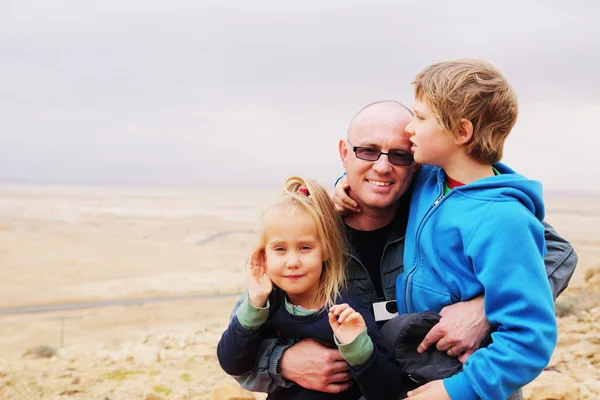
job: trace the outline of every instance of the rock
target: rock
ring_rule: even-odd
[[[227,382],[227,383],[222,384],[215,389],[212,394],[212,400],[254,400],[255,398],[252,393],[247,391],[242,388],[236,383]]]
[[[165,400],[164,398],[153,393],[149,393],[145,396],[145,400]]]
[[[541,375],[523,389],[524,399],[531,400],[553,399],[554,400],[579,400],[583,398],[580,389],[580,385],[567,375],[561,373],[556,371],[544,371]]]

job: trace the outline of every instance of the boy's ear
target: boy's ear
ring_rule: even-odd
[[[342,139],[342,140],[339,141],[339,145],[338,146],[340,158],[342,162],[342,164],[346,169],[346,160],[348,153],[348,148],[346,144],[346,141]]]
[[[471,121],[463,118],[459,122],[457,132],[455,136],[455,142],[459,145],[464,145],[468,143],[472,139],[473,133],[473,125]]]

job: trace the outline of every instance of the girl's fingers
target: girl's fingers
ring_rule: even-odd
[[[342,324],[346,322],[347,318],[353,313],[355,312],[352,308],[348,307],[339,314],[338,319],[338,323]]]
[[[341,304],[339,304],[335,305],[330,308],[330,312],[331,312],[336,316],[337,316],[343,311],[348,308],[349,308],[349,305],[345,303]]]
[[[328,315],[329,323],[334,333],[336,332],[339,325],[336,317],[332,312],[329,312]]]

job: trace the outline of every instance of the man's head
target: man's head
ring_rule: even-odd
[[[417,75],[414,80],[416,102],[420,102],[426,104],[442,129],[457,138],[464,151],[478,162],[492,164],[501,160],[505,140],[516,122],[518,111],[518,105],[516,93],[499,71],[488,62],[472,59],[459,59],[459,60],[436,63],[426,68]]]
[[[412,112],[400,103],[393,101],[380,101],[369,105],[360,110],[352,120],[348,129],[347,138],[339,142],[339,150],[353,197],[358,203],[363,212],[370,210],[379,212],[397,208],[398,201],[410,186],[416,168],[410,153],[411,144],[405,128],[412,118]],[[358,153],[363,159],[359,158],[354,150],[357,147],[364,147],[386,153],[393,153],[391,157],[383,154],[375,161],[364,160],[364,153]],[[393,165],[390,160],[396,164],[405,165]]]

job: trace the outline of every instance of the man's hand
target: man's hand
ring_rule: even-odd
[[[448,355],[456,357],[464,364],[469,356],[479,348],[491,330],[491,326],[485,316],[483,295],[471,300],[450,305],[443,308],[440,313],[442,317],[438,323],[431,329],[417,349],[419,353],[423,353],[431,346],[436,343],[437,350],[448,352]]]
[[[279,372],[284,379],[291,381],[307,389],[330,393],[339,393],[348,389],[353,383],[347,364],[337,349],[333,349],[326,347],[312,339],[306,339],[302,340],[285,351],[279,363]]]
[[[436,380],[423,385],[412,391],[408,391],[408,399],[413,400],[451,400],[446,390],[442,380]]]
[[[336,210],[340,214],[345,214],[353,212],[359,212],[361,211],[356,201],[352,199],[349,195],[350,186],[347,183],[347,179],[345,175],[343,178],[341,178],[335,187],[332,197]]]

